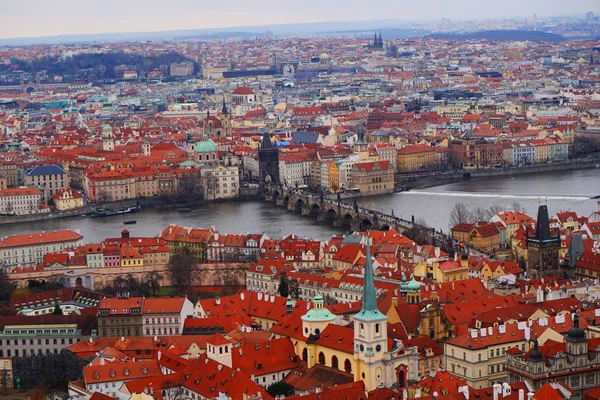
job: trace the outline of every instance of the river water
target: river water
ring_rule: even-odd
[[[359,199],[358,203],[388,213],[394,210],[395,215],[409,220],[413,214],[416,219],[423,219],[428,225],[445,231],[449,229],[448,217],[455,204],[459,202],[465,203],[470,208],[488,208],[492,205],[510,208],[516,200],[530,215],[535,217],[538,205],[547,203],[551,215],[559,211],[572,210],[581,215],[587,216],[597,209],[597,201],[589,198],[600,195],[600,169],[554,172],[527,176],[501,177],[450,184],[427,189]],[[214,226],[220,233],[266,233],[269,237],[278,238],[294,233],[298,236],[326,240],[333,234],[342,233],[341,229],[307,217],[302,217],[273,204],[258,202],[251,202],[207,204],[194,209],[189,213],[180,213],[176,210],[156,209],[145,209],[140,213],[113,217],[86,219],[56,219],[19,224],[0,225],[0,236],[61,229],[74,229],[83,234],[85,242],[96,242],[108,237],[117,237],[124,228],[128,229],[132,236],[154,236],[170,224],[200,227]],[[123,225],[124,219],[136,219],[137,225]]]
[[[416,219],[423,219],[427,225],[445,231],[449,231],[449,216],[456,203],[464,203],[470,210],[480,207],[486,209],[494,205],[510,210],[516,201],[528,215],[536,218],[538,205],[547,204],[551,216],[560,211],[575,211],[579,215],[588,216],[597,209],[597,201],[590,198],[600,195],[600,169],[587,169],[583,170],[550,172],[533,175],[521,175],[480,179],[444,185],[426,189],[374,197],[360,198],[359,205],[374,207],[381,212],[390,213],[393,208],[395,215],[409,220],[414,214]]]

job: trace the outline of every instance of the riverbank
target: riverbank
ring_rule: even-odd
[[[532,175],[551,172],[600,168],[600,159],[587,159],[585,160],[570,160],[566,162],[545,164],[536,164],[524,166],[518,166],[503,168],[491,168],[467,170],[448,171],[425,174],[419,174],[403,177],[403,183],[410,189],[424,189],[463,181],[474,180],[496,177],[523,175]]]

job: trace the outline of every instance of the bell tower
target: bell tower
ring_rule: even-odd
[[[111,126],[107,125],[106,124],[103,128],[102,133],[102,144],[103,150],[108,151],[114,151],[115,145],[113,133]]]
[[[147,135],[142,146],[142,148],[144,156],[150,156],[151,154],[151,145],[149,141]]]
[[[370,239],[367,237],[366,261],[364,275],[362,306],[361,311],[354,315],[354,358],[356,362],[356,367],[354,373],[354,381],[363,380],[367,391],[371,391],[382,385],[386,385],[388,381],[385,359],[388,352],[387,344],[387,316],[378,311],[376,292],[370,252]]]

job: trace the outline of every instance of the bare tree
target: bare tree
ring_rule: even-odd
[[[170,259],[167,268],[171,276],[172,285],[180,289],[187,288],[188,296],[192,291],[192,286],[198,285],[201,283],[203,272],[197,263],[197,259],[188,248],[183,248],[181,251],[173,255]]]
[[[152,271],[146,275],[145,283],[151,288],[153,297],[154,296],[156,296],[156,290],[160,287],[160,283],[163,279],[163,277],[160,273],[156,271]]]
[[[481,207],[477,207],[472,211],[471,216],[473,222],[480,221],[485,221],[489,220],[490,216],[490,211]]]
[[[516,212],[520,212],[524,209],[521,204],[518,201],[514,200],[511,206],[512,210]]]
[[[452,227],[461,223],[466,223],[471,221],[472,217],[470,212],[464,203],[456,203],[450,214],[450,226]]]
[[[490,218],[495,215],[499,213],[504,211],[504,207],[503,207],[499,205],[491,205],[489,209]]]

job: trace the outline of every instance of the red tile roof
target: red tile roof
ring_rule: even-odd
[[[61,230],[59,231],[16,235],[7,237],[0,241],[0,248],[26,246],[40,244],[81,240],[84,237],[80,234],[70,230]]]

